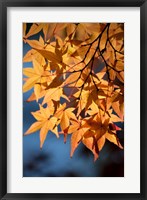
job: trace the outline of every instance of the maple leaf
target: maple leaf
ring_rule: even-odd
[[[23,71],[24,75],[28,77],[29,77],[23,86],[23,91],[26,92],[32,88],[35,84],[36,83],[39,81],[44,71],[42,66],[34,59],[33,60],[33,68],[24,68]]]
[[[60,126],[64,134],[64,142],[66,142],[66,138],[68,133],[69,133],[69,130],[68,129],[71,123],[71,120],[73,120],[77,121],[77,119],[74,113],[72,112],[76,109],[74,108],[69,108],[65,109],[66,105],[67,104],[63,104],[57,111],[55,115],[58,119],[58,125],[60,122]]]
[[[111,142],[118,146],[119,148],[123,149],[123,148],[120,142],[119,141],[119,140],[116,134],[112,132],[110,133],[106,133],[106,137],[105,135],[106,139],[107,139]]]
[[[94,161],[96,161],[97,160],[99,155],[99,151],[97,143],[95,143],[95,141],[94,137],[87,137],[89,138],[84,138],[82,141],[83,143],[87,148],[91,150],[94,155]]]
[[[33,23],[28,32],[24,37],[25,39],[33,35],[38,33],[39,32],[40,32],[43,27],[43,24],[41,23]]]
[[[82,140],[84,134],[87,130],[87,128],[80,128],[80,129],[74,132],[73,133],[71,137],[71,151],[70,156],[72,157],[75,150],[79,144]]]
[[[52,116],[53,112],[53,110],[48,107],[45,108],[40,105],[40,110],[35,112],[32,112],[32,114],[37,121],[38,122],[33,123],[30,128],[26,131],[25,135],[27,135],[35,132],[39,130],[40,130],[40,146],[42,149],[42,147],[47,136],[47,134],[49,130],[56,134],[57,137],[59,137],[57,130],[55,128],[57,120],[57,118]]]
[[[65,110],[64,111],[62,115],[60,125],[63,131],[67,128],[69,127],[70,123],[70,119],[72,119],[77,120],[77,119],[74,113],[72,112],[76,109],[74,108],[68,108]]]
[[[32,50],[29,50],[23,58],[23,62],[32,62],[33,58],[34,59],[37,61],[39,61],[37,62],[44,66],[46,63],[44,57],[34,49],[30,49]]]

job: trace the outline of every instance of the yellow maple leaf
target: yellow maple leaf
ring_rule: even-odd
[[[53,112],[52,109],[51,109],[48,107],[45,108],[40,105],[40,110],[36,111],[37,112],[32,112],[32,114],[37,121],[38,122],[33,123],[29,129],[25,132],[25,135],[27,135],[35,132],[39,130],[40,130],[40,147],[42,148],[43,145],[47,135],[49,131],[52,131],[58,138],[59,136],[57,130],[55,128],[57,120],[57,118],[53,116],[52,117]]]
[[[33,60],[33,68],[24,68],[23,71],[24,75],[28,76],[29,77],[25,83],[24,82],[23,88],[23,92],[26,92],[32,88],[35,84],[35,83],[39,82],[40,79],[44,71],[43,67],[34,59]]]

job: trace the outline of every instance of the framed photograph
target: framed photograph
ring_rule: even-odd
[[[1,122],[0,147],[0,199],[7,199],[97,199],[147,199],[146,189],[146,149],[145,145],[146,139],[146,88],[146,20],[147,2],[138,0],[106,1],[82,1],[60,1],[46,0],[40,1],[36,0],[30,1],[6,0],[8,1],[0,1],[0,64],[0,93],[1,97],[0,106]]]

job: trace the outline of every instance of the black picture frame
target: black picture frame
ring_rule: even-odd
[[[31,0],[0,0],[0,199],[18,199],[22,200],[27,199],[65,199],[105,199],[103,200],[112,199],[133,199],[131,200],[137,199],[146,200],[147,198],[146,184],[147,178],[146,168],[147,166],[147,150],[146,143],[147,139],[146,135],[147,127],[146,123],[147,117],[146,112],[147,114],[146,100],[147,102],[147,60],[146,58],[147,52],[147,1],[145,0],[89,0],[91,1],[85,0]],[[141,60],[140,67],[141,76],[140,79],[141,80],[140,89],[141,93],[140,98],[140,109],[141,113],[140,124],[140,129],[141,143],[140,142],[141,151],[140,156],[141,160],[140,165],[141,169],[140,174],[141,179],[140,182],[140,193],[113,193],[109,194],[95,193],[88,194],[80,193],[51,194],[39,193],[35,194],[11,193],[7,193],[7,138],[7,128],[10,124],[7,124],[7,80],[7,17],[7,8],[10,7],[53,7],[51,6],[58,7],[74,7],[136,7],[140,7],[141,25],[141,36],[140,40],[141,48],[140,56]],[[131,156],[135,156],[135,154]]]

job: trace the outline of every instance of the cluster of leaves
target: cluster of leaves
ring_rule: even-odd
[[[106,139],[118,146],[118,147],[123,148],[120,143],[117,135],[117,131],[122,129],[117,125],[124,121],[124,73],[124,28],[122,23],[37,23],[29,24],[23,23],[23,41],[32,47],[23,58],[23,62],[32,62],[33,67],[24,68],[23,72],[25,76],[24,80],[23,91],[26,92],[33,88],[33,92],[27,101],[36,101],[39,105],[39,110],[31,113],[36,120],[24,134],[30,134],[40,130],[40,147],[42,147],[48,133],[51,132],[58,136],[63,133],[65,142],[67,137],[71,133],[71,157],[81,141],[94,155],[94,161],[99,157],[99,152],[104,146]],[[38,40],[29,39],[36,34],[40,36]]]

